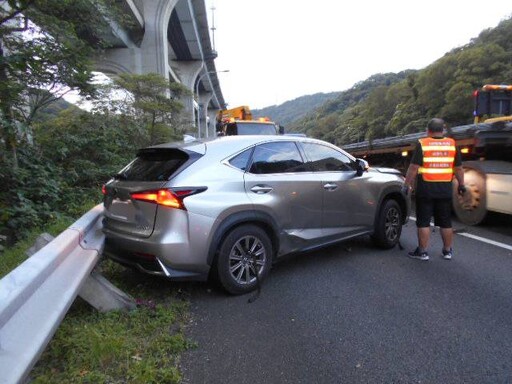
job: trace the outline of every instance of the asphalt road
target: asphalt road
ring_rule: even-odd
[[[463,235],[469,233],[512,246],[512,230],[509,216],[502,221],[477,228],[454,225],[459,233],[455,238],[454,259],[447,262],[440,257],[441,242],[438,230],[433,233],[429,263],[410,259],[405,254],[416,245],[414,220],[405,226],[401,241],[406,250],[379,251],[373,247],[369,238],[363,238],[315,252],[292,257],[275,265],[264,285],[260,296],[254,303],[248,303],[249,296],[229,296],[205,284],[187,285],[192,305],[192,320],[186,334],[198,344],[182,358],[183,383],[237,383],[241,384],[282,383],[512,383],[512,251]]]

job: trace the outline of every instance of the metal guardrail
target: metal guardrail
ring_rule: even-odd
[[[57,329],[69,308],[99,259],[104,245],[101,220],[103,208],[101,203],[88,212],[48,244],[10,273],[0,280],[0,384],[10,384],[23,382]]]

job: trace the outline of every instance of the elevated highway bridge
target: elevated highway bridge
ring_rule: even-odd
[[[157,73],[172,82],[181,83],[189,89],[193,96],[183,101],[192,125],[202,129],[197,133],[202,137],[213,136],[215,128],[213,122],[217,111],[227,106],[221,90],[214,60],[218,56],[211,43],[206,9],[204,0],[118,0],[119,5],[129,20],[129,27],[124,27],[111,20],[107,20],[109,27],[102,35],[109,45],[95,60],[96,70],[107,75],[126,73],[138,74]]]

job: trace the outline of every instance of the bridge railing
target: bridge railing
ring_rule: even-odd
[[[10,273],[0,280],[0,384],[7,384],[23,382],[57,329],[60,323],[99,259],[102,252],[104,241],[101,221],[103,206],[99,204],[83,216],[48,244]]]

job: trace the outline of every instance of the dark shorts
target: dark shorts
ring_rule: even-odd
[[[421,228],[430,227],[431,218],[434,217],[434,225],[443,228],[451,228],[452,226],[451,220],[452,200],[451,198],[430,198],[416,197],[416,227]]]

